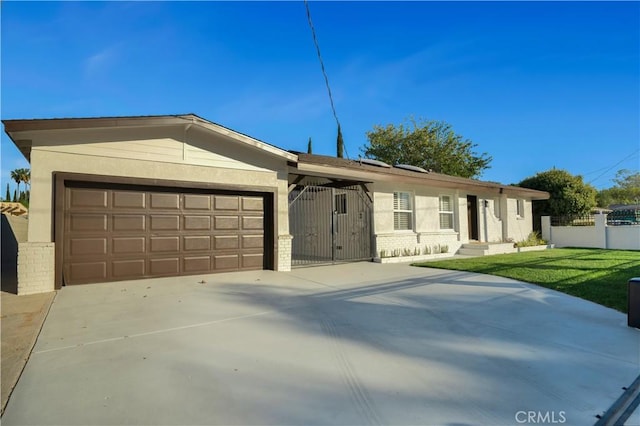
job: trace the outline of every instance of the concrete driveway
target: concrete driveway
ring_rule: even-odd
[[[539,287],[497,277],[387,264],[357,263],[300,269],[287,273],[263,271],[68,287],[59,292],[30,359],[2,418],[3,425],[30,424],[145,424],[276,424],[280,425],[371,424],[509,425],[522,423],[593,424],[640,372],[640,331],[627,327],[625,314]]]

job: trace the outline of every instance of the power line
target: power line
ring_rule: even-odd
[[[636,155],[640,152],[640,149],[633,152],[612,166],[608,168],[602,173],[595,178],[586,183],[588,183],[589,184],[597,180],[603,176],[611,170],[628,159]]]
[[[305,7],[308,20],[317,54],[320,64],[328,94],[333,115],[339,129],[341,128],[339,120],[337,115],[331,90],[327,73],[325,68],[316,34],[314,26],[312,20],[308,0],[304,0]],[[349,158],[348,152],[345,143],[344,147],[347,158]]]

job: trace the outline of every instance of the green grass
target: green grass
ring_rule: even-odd
[[[535,284],[598,303],[625,313],[627,312],[627,283],[630,278],[640,277],[640,251],[569,248],[558,248],[542,251],[488,256],[465,259],[453,259],[429,262],[416,263],[415,266],[466,271],[501,276]]]

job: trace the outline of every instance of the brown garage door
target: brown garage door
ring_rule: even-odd
[[[260,194],[232,193],[217,193],[110,185],[92,186],[80,184],[65,187],[64,237],[63,246],[63,279],[65,284],[80,284],[151,277],[172,276],[243,270],[263,269],[265,265],[264,196]]]

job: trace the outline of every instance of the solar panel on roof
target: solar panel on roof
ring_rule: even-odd
[[[384,162],[372,159],[365,158],[361,158],[360,161],[361,163],[374,166],[387,168],[391,168],[391,166]]]
[[[424,173],[428,173],[428,171],[423,168],[416,166],[405,164],[397,164],[393,167],[406,170]]]

